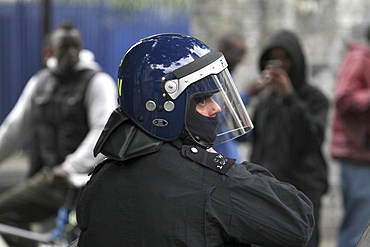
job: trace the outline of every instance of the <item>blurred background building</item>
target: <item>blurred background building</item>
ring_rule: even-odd
[[[29,77],[42,67],[42,48],[44,35],[59,22],[65,20],[73,21],[81,30],[84,37],[84,47],[94,52],[96,59],[111,76],[115,78],[120,60],[128,48],[142,37],[163,32],[173,32],[189,34],[201,39],[212,48],[216,48],[218,38],[225,33],[233,31],[242,34],[249,49],[246,57],[236,69],[234,76],[239,89],[243,90],[249,82],[258,76],[257,61],[262,46],[270,34],[281,28],[290,29],[298,33],[304,46],[311,79],[331,100],[335,83],[335,73],[344,54],[346,45],[351,40],[361,40],[366,26],[370,25],[370,1],[365,0],[184,0],[14,0],[0,0],[0,123],[14,105]],[[328,155],[328,142],[330,138],[331,112],[329,118],[325,153],[329,162],[330,188],[323,200],[322,224],[322,247],[335,247],[335,240],[342,213],[341,198],[339,191],[339,168],[337,162]],[[15,172],[17,177],[26,168],[22,165],[17,171],[14,165],[25,161],[18,156],[0,168],[0,188],[20,181],[8,175]],[[241,144],[240,148],[248,158],[248,144]],[[253,102],[249,110],[253,112]]]

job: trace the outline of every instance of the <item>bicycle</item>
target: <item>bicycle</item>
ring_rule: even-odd
[[[64,204],[59,209],[57,215],[55,219],[55,227],[49,232],[42,233],[24,229],[0,223],[0,235],[10,235],[19,237],[34,241],[41,244],[48,246],[59,247],[65,247],[70,246],[73,244],[77,244],[75,240],[79,237],[79,230],[77,224],[75,206],[75,202],[76,196],[80,188],[86,183],[89,178],[87,174],[76,174],[69,177],[68,180],[69,187],[66,195],[66,199]]]

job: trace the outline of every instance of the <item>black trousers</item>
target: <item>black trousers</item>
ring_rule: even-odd
[[[57,214],[59,207],[63,205],[65,201],[66,191],[66,186],[54,185],[47,181],[47,175],[49,171],[48,168],[44,168],[29,179],[24,182],[0,194],[0,223],[6,224],[25,229],[29,229],[30,223],[37,222]],[[14,247],[37,247],[37,243],[14,236],[6,236],[2,236],[9,246]]]

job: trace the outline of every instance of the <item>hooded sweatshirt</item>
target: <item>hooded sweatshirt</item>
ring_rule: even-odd
[[[253,120],[254,126],[251,157],[251,161],[267,168],[278,179],[292,184],[312,199],[324,193],[327,188],[327,165],[321,150],[324,138],[327,114],[329,103],[327,99],[318,89],[307,83],[306,74],[306,64],[304,55],[299,40],[292,32],[286,31],[281,31],[272,37],[270,41],[263,50],[259,63],[261,72],[264,68],[266,63],[269,59],[269,52],[272,48],[277,47],[283,48],[291,57],[293,64],[288,74],[294,88],[294,92],[290,95],[282,99],[277,96],[269,87],[257,105],[254,113]],[[319,193],[312,193],[317,190]]]

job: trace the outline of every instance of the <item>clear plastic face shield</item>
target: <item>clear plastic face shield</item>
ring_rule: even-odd
[[[223,143],[245,134],[254,127],[231,76],[228,70],[226,61],[222,54],[217,52],[212,52],[197,60],[204,59],[197,64],[187,64],[193,67],[186,74],[186,67],[183,72],[187,75],[179,78],[179,83],[183,82],[187,84],[179,85],[183,87],[188,99],[187,104],[185,120],[185,127],[188,131],[193,139],[202,145],[208,147]]]

